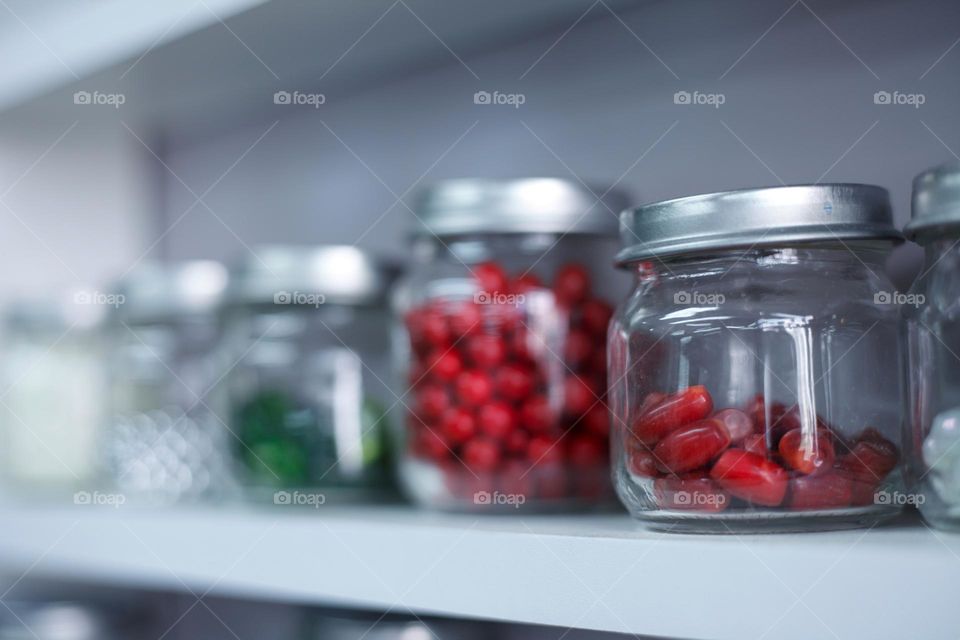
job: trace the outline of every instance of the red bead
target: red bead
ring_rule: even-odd
[[[506,356],[506,345],[501,337],[493,335],[477,335],[466,339],[466,352],[468,357],[476,366],[484,368],[492,368],[497,366],[503,362]]]
[[[542,436],[535,436],[530,439],[527,451],[527,457],[531,464],[539,465],[563,461],[563,449],[560,443],[552,439]]]
[[[530,437],[526,431],[517,429],[507,435],[505,442],[505,447],[508,452],[526,457],[530,440]]]
[[[473,439],[464,446],[463,455],[463,459],[466,465],[471,469],[477,471],[488,471],[493,470],[497,466],[500,459],[500,453],[499,448],[495,442],[484,438],[479,437]]]
[[[526,400],[521,406],[519,411],[520,421],[521,425],[530,432],[541,433],[550,431],[556,425],[556,415],[546,397],[542,396],[533,396]]]
[[[789,497],[786,504],[788,508],[800,510],[842,508],[850,505],[853,498],[852,486],[850,480],[835,472],[830,471],[814,476],[802,476],[791,479],[789,486]]]
[[[537,289],[543,288],[543,284],[539,277],[532,273],[527,273],[521,275],[514,279],[510,287],[512,292],[516,294],[524,294]]]
[[[745,450],[751,453],[765,457],[766,457],[768,453],[765,434],[759,433],[761,434],[753,434],[744,438],[740,445]]]
[[[425,308],[409,313],[407,322],[412,341],[416,344],[424,343],[428,345],[443,346],[449,341],[450,333],[446,320],[440,312],[431,308]]]
[[[532,393],[534,386],[533,372],[529,368],[514,364],[508,364],[499,368],[495,374],[495,386],[498,393],[506,399],[515,401],[524,399]]]
[[[586,431],[595,435],[603,437],[607,437],[609,433],[610,418],[607,406],[603,403],[599,403],[589,410],[584,416],[582,420]]]
[[[568,445],[567,458],[574,467],[583,468],[600,467],[605,465],[607,457],[607,448],[602,440],[588,435],[581,435],[577,436],[572,436]]]
[[[583,379],[575,375],[570,375],[565,379],[564,388],[564,405],[566,413],[569,415],[579,416],[587,411],[596,403],[600,400],[595,390]]]
[[[450,404],[448,394],[442,386],[434,384],[425,384],[417,392],[417,409],[421,417],[428,419],[439,417],[448,409]]]
[[[658,505],[662,508],[672,510],[712,512],[720,512],[726,509],[730,502],[729,496],[723,491],[708,477],[678,477],[670,476],[654,479],[654,495]]]
[[[449,382],[456,378],[462,369],[462,364],[460,356],[453,350],[438,350],[431,353],[427,358],[427,374],[436,378],[442,381]]]
[[[564,359],[567,366],[573,369],[577,369],[583,365],[588,359],[595,348],[594,343],[589,334],[581,330],[573,329],[567,335],[564,350]]]
[[[517,416],[511,407],[505,403],[495,402],[483,406],[478,410],[477,420],[479,424],[479,430],[486,435],[497,440],[502,440],[515,430],[517,423]]]
[[[703,467],[730,445],[730,437],[722,423],[710,419],[693,423],[673,431],[661,440],[652,451],[660,472],[677,474]]]
[[[800,472],[809,475],[829,469],[833,466],[835,455],[834,449],[829,434],[825,431],[814,431],[810,433],[804,433],[802,429],[794,429],[783,435],[779,442],[778,449],[780,455],[787,466]]]
[[[632,429],[644,444],[651,445],[655,444],[672,431],[684,425],[708,417],[713,407],[712,397],[703,385],[692,387],[669,396],[654,404],[649,396],[652,405],[641,411]]]
[[[508,293],[507,277],[504,271],[500,266],[493,262],[484,262],[473,267],[472,271],[478,287],[480,291],[492,297],[496,294],[504,294]]]
[[[451,451],[447,444],[441,435],[434,430],[422,429],[416,433],[412,441],[412,446],[415,453],[433,460],[443,460],[451,455]]]
[[[462,302],[460,303],[452,304],[447,308],[448,322],[451,333],[451,340],[456,340],[464,336],[479,332],[483,327],[483,314],[480,306],[472,302]]]
[[[560,268],[555,276],[554,291],[558,304],[568,308],[579,304],[586,299],[590,291],[590,278],[589,273],[583,265],[577,264],[567,264]]]
[[[724,409],[714,414],[712,418],[721,422],[726,429],[733,443],[739,442],[753,433],[754,426],[750,417],[745,413],[736,409]]]
[[[460,372],[455,381],[456,396],[464,405],[471,406],[480,406],[489,400],[492,395],[493,390],[493,386],[489,377],[482,372],[471,370]]]
[[[724,490],[737,497],[762,506],[777,506],[782,503],[787,492],[789,476],[783,468],[761,456],[739,449],[728,449],[721,454],[710,471],[710,477]]]
[[[896,466],[898,459],[898,454],[895,446],[887,440],[883,439],[882,441],[860,440],[851,448],[850,453],[842,457],[837,466],[849,477],[865,484],[879,484]]]
[[[595,299],[591,299],[584,304],[582,308],[582,324],[585,329],[595,335],[605,339],[609,323],[613,313],[612,307],[603,300]]]
[[[446,412],[442,418],[441,429],[444,437],[453,443],[460,444],[469,440],[476,434],[476,423],[471,413],[467,410],[454,408]]]

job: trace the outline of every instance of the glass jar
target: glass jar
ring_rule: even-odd
[[[18,301],[7,306],[3,321],[2,395],[0,399],[0,431],[2,435],[0,472],[6,485],[17,490],[18,497],[48,496],[59,498],[93,486],[97,460],[97,434],[102,423],[105,376],[99,327],[110,298],[99,293],[81,291],[69,302],[59,304],[53,301]]]
[[[225,383],[231,430],[237,436],[232,445],[237,472],[250,497],[271,499],[277,504],[318,504],[329,499],[377,498],[387,495],[393,483],[386,411],[395,399],[387,382],[390,373],[388,292],[398,269],[351,246],[312,247],[263,247],[235,272],[224,315],[227,376]]]
[[[617,261],[635,274],[635,289],[616,312],[609,343],[616,490],[632,515],[655,528],[694,532],[729,532],[822,529],[871,525],[900,511],[893,494],[901,489],[900,416],[901,363],[898,346],[898,312],[884,268],[885,253],[901,237],[893,226],[888,193],[877,186],[836,184],[753,189],[681,198],[624,211],[621,225],[624,247]]]
[[[907,236],[924,247],[926,256],[924,269],[903,302],[908,359],[909,385],[907,395],[907,428],[911,436],[911,478],[914,492],[908,498],[916,504],[927,521],[936,526],[960,531],[960,362],[960,200],[960,164],[948,164],[923,173],[914,179],[912,220],[906,227]]]
[[[114,295],[118,303],[107,324],[109,380],[109,415],[103,442],[105,466],[112,485],[127,500],[158,504],[219,498],[231,492],[223,414],[211,392],[223,372],[215,351],[220,336],[216,312],[227,285],[227,271],[222,265],[204,260],[177,264],[142,264],[119,283]]]
[[[416,215],[420,225],[413,244],[413,267],[394,295],[398,322],[395,345],[405,411],[400,477],[408,494],[420,505],[457,510],[503,510],[592,506],[610,497],[604,344],[612,307],[610,302],[626,287],[608,261],[615,247],[616,215],[625,201],[621,194],[607,191],[601,199],[582,186],[558,179],[529,179],[502,181],[464,179],[444,182],[423,193]]]

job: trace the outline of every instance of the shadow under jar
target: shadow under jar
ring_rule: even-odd
[[[908,237],[924,247],[926,255],[924,268],[903,304],[908,352],[909,379],[906,426],[911,436],[911,464],[910,475],[915,493],[907,497],[917,504],[926,521],[941,528],[960,530],[960,357],[960,198],[960,164],[949,164],[921,173],[914,181],[912,221],[905,227]]]
[[[225,389],[236,471],[248,498],[283,505],[318,506],[324,502],[377,501],[394,496],[386,411],[394,399],[386,382],[390,374],[388,290],[397,275],[398,269],[351,246],[313,247],[265,246],[234,272],[223,314]]]
[[[624,247],[617,261],[635,274],[635,290],[619,308],[611,326],[609,370],[617,495],[633,515],[651,527],[684,532],[794,531],[869,526],[901,510],[889,497],[899,488],[901,363],[898,346],[898,310],[892,299],[893,287],[884,274],[884,257],[892,244],[902,239],[892,224],[888,193],[877,186],[838,184],[751,189],[668,200],[624,212],[620,226]]]
[[[398,323],[394,344],[406,408],[401,477],[406,492],[421,506],[458,510],[563,509],[590,506],[610,500],[605,342],[613,301],[628,284],[609,264],[616,247],[616,214],[623,207],[622,195],[610,192],[601,198],[580,185],[557,179],[524,179],[510,181],[452,180],[424,192],[416,216],[421,223],[414,240],[413,266],[394,296]]]

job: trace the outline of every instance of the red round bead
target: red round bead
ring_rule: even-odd
[[[478,406],[484,404],[492,395],[493,386],[488,376],[482,372],[473,370],[468,370],[460,373],[457,377],[455,383],[456,394],[458,399],[464,404],[470,406]]]
[[[577,264],[567,264],[559,269],[555,278],[554,289],[557,301],[561,306],[572,307],[584,301],[590,293],[590,278],[589,273],[583,265]]]
[[[515,413],[509,405],[499,402],[495,402],[482,406],[478,412],[477,419],[480,431],[490,437],[499,440],[507,438],[516,428],[517,418]]]

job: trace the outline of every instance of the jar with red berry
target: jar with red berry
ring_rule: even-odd
[[[503,180],[450,180],[425,191],[414,213],[418,223],[413,246],[413,265],[394,297],[398,321],[394,349],[401,376],[405,452],[401,460],[401,483],[415,502],[429,507],[459,510],[569,509],[608,502],[611,496],[606,395],[606,335],[614,301],[629,283],[610,264],[616,248],[617,215],[626,201],[616,190],[598,190],[557,178]]]
[[[898,309],[892,302],[894,288],[884,273],[885,255],[902,238],[893,225],[888,193],[870,185],[827,184],[752,189],[674,199],[625,211],[620,222],[623,247],[617,261],[635,275],[635,290],[618,309],[610,330],[610,394],[616,489],[621,500],[635,517],[655,528],[691,532],[791,531],[870,526],[897,513],[903,505],[895,497],[901,490],[901,358],[898,342]]]

